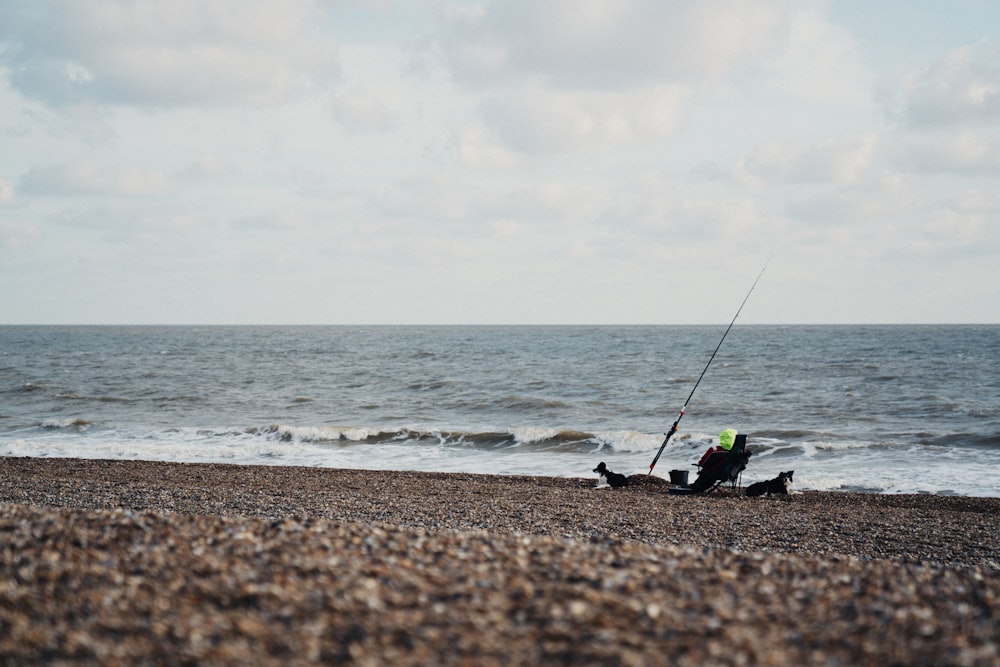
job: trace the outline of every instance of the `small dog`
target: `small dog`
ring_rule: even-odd
[[[746,490],[746,495],[751,497],[765,495],[788,495],[792,484],[794,471],[781,472],[776,478],[770,480],[754,483],[748,486]]]
[[[628,485],[628,479],[625,475],[613,472],[607,468],[605,462],[600,462],[598,466],[592,471],[599,474],[597,488],[605,488],[609,486],[613,488],[623,487]]]

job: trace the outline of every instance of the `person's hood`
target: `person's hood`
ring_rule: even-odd
[[[725,450],[730,450],[735,441],[735,438],[738,432],[736,429],[724,429],[719,436],[719,445]]]

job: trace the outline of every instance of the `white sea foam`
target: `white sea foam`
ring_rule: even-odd
[[[614,431],[612,432],[599,432],[595,435],[603,441],[609,443],[615,452],[655,453],[663,441],[663,435],[643,433],[635,431]]]
[[[505,431],[512,435],[517,444],[530,444],[547,441],[557,437],[561,433],[560,429],[553,428],[531,427],[515,427]]]
[[[63,418],[61,419],[47,419],[40,423],[40,427],[47,429],[75,429],[83,431],[89,428],[92,424],[88,421],[82,418]]]

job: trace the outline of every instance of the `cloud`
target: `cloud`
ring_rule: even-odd
[[[545,3],[528,0],[506,0],[454,11],[439,47],[451,75],[464,84],[475,86],[531,76],[557,87],[576,89],[619,89],[656,82],[687,82],[724,75],[752,60],[780,49],[786,27],[786,2],[776,0],[748,3],[737,0],[708,0],[696,3],[663,2],[659,0],[553,0]]]
[[[383,100],[373,91],[365,87],[354,85],[340,92],[335,96],[333,104],[333,115],[341,124],[350,130],[372,132],[384,132],[390,130],[396,126],[398,121]]]
[[[296,212],[285,211],[285,212],[254,215],[235,219],[230,223],[233,228],[242,231],[282,231],[303,229],[306,225],[301,215]]]
[[[132,199],[116,199],[112,200],[98,200],[92,205],[65,207],[48,216],[45,220],[66,230],[98,236],[110,246],[123,241],[126,252],[135,241],[142,241],[151,249],[158,252],[172,245],[185,245],[203,250],[211,245],[211,235],[207,234],[212,222],[194,209],[167,200],[143,201]],[[113,248],[112,252],[121,252],[121,248]]]
[[[37,195],[76,196],[80,195],[93,196],[106,195],[128,197],[164,197],[175,191],[171,180],[162,173],[148,170],[134,165],[114,166],[101,165],[88,161],[76,161],[47,167],[32,169],[22,176],[20,188],[25,194]]]
[[[710,181],[742,183],[751,185],[816,184],[846,185],[859,182],[868,174],[876,157],[878,141],[876,135],[869,134],[849,139],[830,139],[810,144],[783,142],[770,142],[757,147],[751,154],[739,159],[733,166],[728,167],[712,162],[697,164],[692,170],[692,175]]]
[[[951,197],[931,212],[923,226],[926,233],[921,241],[922,246],[962,247],[983,255],[994,253],[1000,248],[1000,239],[995,232],[996,221],[1000,216],[1000,197],[994,192],[981,189],[969,189]]]
[[[929,204],[928,195],[919,180],[905,174],[882,172],[855,184],[797,190],[785,201],[785,213],[793,219],[810,223],[801,229],[807,236],[822,228],[828,235],[826,241],[846,244],[851,247],[865,243],[858,232],[878,237],[880,242],[895,242],[908,234],[897,234],[897,228],[901,225],[906,228]]]
[[[458,159],[461,164],[470,167],[497,168],[505,169],[518,165],[518,155],[506,146],[483,124],[470,124],[460,129],[454,138],[454,144]]]
[[[940,61],[928,69],[910,76],[903,87],[903,105],[905,117],[911,124],[918,126],[951,126],[963,124],[1000,124],[1000,45],[990,42],[984,42],[973,46],[966,46],[952,50]]]
[[[30,3],[4,2],[0,39],[9,45],[2,53],[10,72],[10,82],[22,93],[57,107],[82,103],[100,103],[166,107],[195,105],[276,104],[311,86],[324,85],[339,74],[335,41],[313,29],[320,17],[318,4],[310,0],[219,0],[207,3],[194,0],[154,1],[95,0],[89,3],[72,0],[40,0]]]
[[[19,248],[41,235],[37,227],[31,223],[20,220],[10,221],[4,220],[0,220],[0,248],[9,248],[14,249]]]
[[[489,95],[483,100],[480,110],[483,119],[505,146],[524,153],[540,153],[561,152],[584,146],[628,143],[660,139],[670,135],[678,123],[678,94],[658,89],[644,90],[626,95],[610,95],[592,92],[548,91],[533,87],[504,94]]]
[[[850,33],[805,5],[805,9],[796,12],[789,17],[788,40],[784,50],[769,66],[776,78],[774,83],[781,92],[791,97],[837,106],[848,105],[865,107],[873,103],[874,74],[864,65],[858,45]]]
[[[0,205],[8,205],[13,203],[15,194],[14,188],[12,184],[3,178],[0,178]]]
[[[767,243],[766,226],[776,228],[782,221],[768,219],[765,210],[754,197],[725,195],[713,200],[674,194],[655,199],[647,197],[639,208],[624,215],[625,220],[634,216],[643,226],[634,229],[633,246],[636,253],[643,254],[654,250],[670,256],[676,253],[676,244],[680,242],[691,245],[707,244],[724,253],[736,247],[745,253],[756,251],[761,243]]]
[[[862,178],[871,163],[876,147],[875,135],[866,135],[849,140],[828,140],[806,146],[785,145],[772,143],[762,146],[752,155],[742,161],[738,168],[739,173],[758,181],[766,183],[822,183],[847,184],[856,182]]]
[[[202,156],[189,165],[178,171],[177,175],[183,178],[191,180],[201,180],[228,176],[234,174],[236,170],[234,166],[228,161],[216,155],[210,154]]]
[[[613,145],[659,141],[673,136],[689,119],[682,113],[719,89],[739,90],[748,85],[769,98],[776,93],[817,103],[864,108],[870,105],[872,75],[861,63],[859,51],[851,36],[812,8],[778,0],[755,3],[718,0],[703,2],[660,2],[653,0],[604,0],[536,2],[513,0],[462,6],[452,11],[445,28],[432,44],[445,70],[464,92],[481,93],[480,118],[501,147],[531,156]]]
[[[958,134],[949,133],[945,136],[917,136],[901,140],[897,153],[897,161],[901,168],[925,174],[942,173],[950,173],[987,176],[1000,175],[1000,134],[969,130]]]

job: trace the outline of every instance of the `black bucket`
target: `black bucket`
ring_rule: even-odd
[[[688,481],[688,470],[670,470],[669,473],[671,483],[677,485],[687,485]]]

